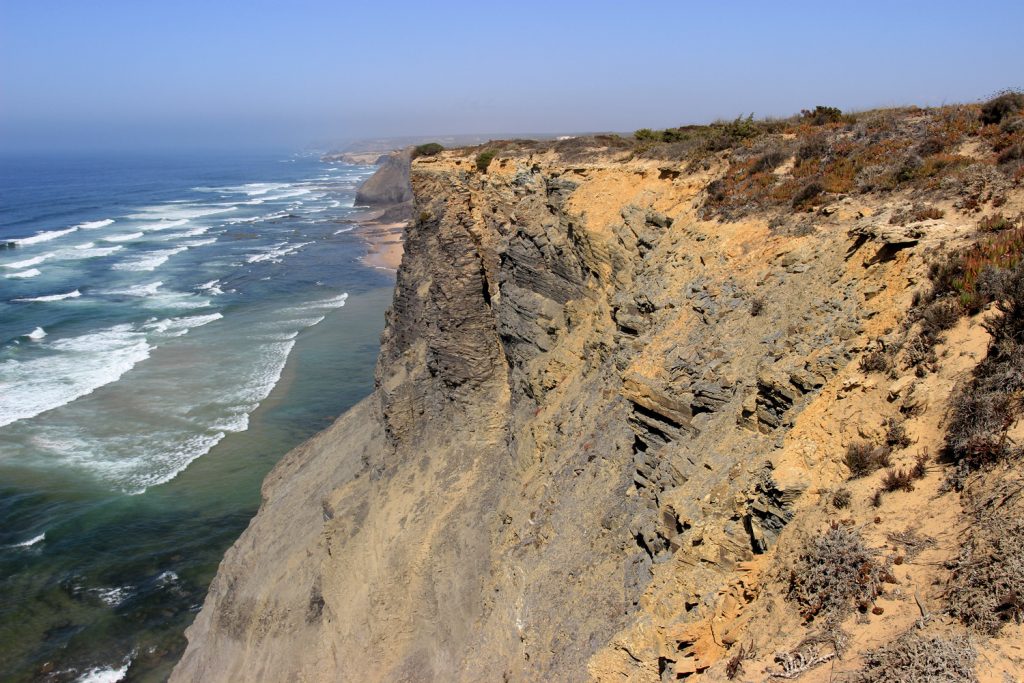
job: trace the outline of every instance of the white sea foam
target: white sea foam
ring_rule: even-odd
[[[187,334],[191,329],[202,326],[223,318],[222,314],[218,312],[206,315],[201,315],[167,319],[149,323],[145,327],[155,333],[170,337],[178,337]]]
[[[224,206],[216,206],[189,204],[170,204],[151,206],[141,208],[139,213],[129,215],[130,219],[150,221],[161,220],[165,221],[188,220],[237,210],[237,206],[232,205]]]
[[[196,288],[200,290],[205,291],[213,295],[222,295],[224,292],[219,285],[220,281],[219,278],[205,283],[196,286]]]
[[[8,547],[15,548],[24,548],[33,546],[45,540],[45,532],[39,534],[32,538],[22,542],[13,544]]]
[[[189,219],[179,219],[177,220],[157,220],[153,223],[140,226],[139,227],[146,231],[160,231],[176,227],[179,227],[188,223]]]
[[[210,230],[210,227],[200,227],[180,232],[166,233],[159,236],[158,240],[162,242],[170,242],[200,236]]]
[[[332,234],[337,235],[349,232],[353,230],[355,226],[348,226],[350,227],[343,228],[338,230]]]
[[[84,249],[78,256],[81,258],[95,258],[107,256],[117,252],[123,249],[123,245],[118,245],[114,246]]]
[[[246,260],[249,263],[268,262],[279,262],[285,256],[289,255],[312,243],[310,242],[291,244],[283,242],[268,248],[266,251],[248,256]]]
[[[0,427],[22,419],[27,419],[71,402],[117,380],[137,364],[148,357],[151,349],[143,334],[127,323],[76,337],[57,341],[49,345],[51,353],[41,357],[22,361],[8,360],[0,364]]]
[[[213,237],[211,238],[202,239],[198,240],[191,240],[186,242],[182,242],[181,245],[187,248],[193,248],[198,247],[205,246],[216,243],[219,238]]]
[[[227,223],[232,225],[239,224],[244,224],[276,220],[287,217],[290,215],[287,211],[279,211],[273,213],[256,216],[228,220]]]
[[[134,260],[117,263],[112,266],[114,270],[135,271],[153,271],[167,261],[170,257],[187,250],[188,247],[178,247],[171,249],[161,250],[145,253]]]
[[[109,291],[112,294],[143,297],[156,295],[163,283],[162,280],[150,283],[137,285],[123,289]]]
[[[21,302],[50,302],[68,299],[77,298],[81,296],[81,292],[77,289],[71,292],[60,294],[40,296],[39,297],[23,298],[15,299],[12,301]]]
[[[35,277],[41,274],[40,269],[32,268],[27,270],[11,273],[5,275],[6,278],[18,278],[22,279]]]
[[[134,590],[134,586],[124,586],[120,587],[91,589],[89,592],[95,595],[105,604],[111,607],[116,607],[130,597]]]
[[[46,331],[41,327],[36,327],[33,331],[25,335],[24,336],[31,340],[36,341],[45,338],[47,335]]]
[[[99,667],[90,669],[77,679],[75,683],[118,683],[126,676],[130,663],[126,663],[123,667],[116,669],[109,667]]]
[[[76,232],[79,228],[76,226],[67,229],[51,231],[40,232],[30,237],[13,240],[20,246],[28,246],[56,239],[62,236]]]
[[[54,256],[54,254],[46,254],[20,261],[6,264],[3,267],[10,269],[19,269],[26,268],[37,265]]]
[[[343,293],[336,296],[317,302],[312,303],[307,306],[311,308],[321,307],[331,309],[338,308],[344,306],[348,297],[348,293]]]
[[[248,196],[257,196],[264,195],[271,191],[278,190],[290,187],[290,183],[271,183],[261,182],[259,183],[251,183],[240,186],[212,187],[197,187],[192,189],[197,191],[230,194],[244,194]]]
[[[116,222],[112,219],[103,219],[105,220],[100,220],[81,223],[76,226],[78,229],[90,230],[102,228],[110,225]]]
[[[144,232],[133,232],[131,233],[116,235],[103,238],[104,241],[111,242],[124,242],[137,239],[143,236]]]
[[[81,250],[90,249],[95,246],[95,242],[90,241],[73,247],[77,250]]]
[[[167,586],[176,583],[179,579],[179,577],[175,571],[167,570],[158,575],[155,580],[156,583],[161,586]]]

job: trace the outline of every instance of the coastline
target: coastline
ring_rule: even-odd
[[[367,247],[367,253],[358,260],[367,267],[392,271],[397,271],[403,256],[406,231],[410,224],[410,220],[396,220],[396,214],[409,214],[408,206],[399,204],[368,210],[351,218],[355,233],[364,241]]]
[[[393,271],[397,271],[402,259],[404,250],[405,232],[408,226],[407,222],[387,223],[372,223],[364,223],[358,235],[367,243],[367,254],[360,259],[362,263],[368,267]]]

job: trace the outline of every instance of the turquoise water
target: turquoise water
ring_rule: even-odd
[[[369,393],[385,307],[390,303],[393,275],[359,263],[366,247],[351,233],[354,190],[373,168],[322,164],[312,155],[5,159],[0,162],[0,241],[16,243],[0,256],[0,680],[163,680],[184,646],[182,632],[195,615],[222,554],[244,528],[258,505],[261,479],[282,455]]]

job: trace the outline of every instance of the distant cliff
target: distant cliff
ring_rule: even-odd
[[[824,107],[786,124],[739,121],[697,130],[647,131],[636,141],[607,136],[546,143],[501,143],[485,174],[476,169],[477,147],[414,160],[410,180],[417,204],[382,341],[374,393],[324,432],[285,457],[264,482],[262,508],[221,564],[172,681],[760,681],[771,675],[803,680],[972,680],[976,668],[994,681],[1021,676],[1017,550],[1024,547],[1022,467],[985,449],[990,466],[934,458],[947,449],[948,415],[964,413],[961,389],[987,354],[991,328],[981,323],[1024,296],[1009,274],[1024,249],[1024,200],[1013,159],[1000,161],[1001,131],[975,106],[870,113],[857,121]],[[361,200],[399,201],[408,155],[396,158]],[[1014,404],[999,438],[1020,439]],[[978,290],[965,289],[984,263],[995,264]],[[993,220],[999,227],[979,234],[978,216]]]
[[[413,197],[410,185],[410,168],[412,148],[391,153],[380,161],[378,170],[358,189],[356,196],[356,204],[367,205],[398,204],[412,201]]]

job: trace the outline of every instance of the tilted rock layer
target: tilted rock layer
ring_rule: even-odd
[[[675,680],[697,674],[723,679],[730,646],[749,642],[765,662],[741,667],[759,681],[775,647],[795,646],[802,627],[795,606],[762,595],[775,576],[768,558],[785,556],[786,541],[828,519],[826,495],[846,478],[841,452],[855,439],[875,436],[903,404],[914,381],[863,375],[857,363],[867,346],[898,332],[925,272],[923,255],[929,248],[956,243],[973,230],[964,220],[933,221],[927,230],[893,236],[888,220],[895,199],[844,198],[780,227],[755,216],[730,223],[699,218],[704,188],[720,167],[685,173],[679,163],[600,157],[570,163],[549,149],[496,158],[486,175],[476,171],[472,155],[452,151],[413,162],[412,183],[417,205],[382,342],[375,392],[323,433],[287,456],[266,480],[260,512],[226,557],[189,634],[190,645],[172,681],[496,681]],[[936,397],[917,418],[922,439],[940,440],[939,414],[953,382],[984,355],[984,330],[964,323],[949,372],[930,375],[914,395]],[[854,488],[857,524],[899,513],[868,508],[868,491]],[[887,614],[919,614],[908,593]],[[934,491],[940,476],[924,480]]]

